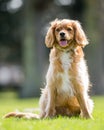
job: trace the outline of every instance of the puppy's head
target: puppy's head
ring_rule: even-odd
[[[77,44],[76,45],[84,47],[84,46],[88,44],[88,42],[85,34],[79,22],[77,21],[64,19],[62,20],[56,20],[52,22],[50,27],[47,33],[45,40],[46,46],[50,48],[51,47],[53,47],[53,45],[56,45],[62,48],[66,48],[73,44]]]

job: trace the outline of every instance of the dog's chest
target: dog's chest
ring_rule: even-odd
[[[71,96],[73,96],[73,90],[72,85],[70,79],[71,78],[69,74],[70,68],[71,68],[71,64],[73,61],[70,55],[71,54],[65,53],[64,52],[61,56],[60,60],[61,60],[62,67],[64,71],[63,72],[61,75],[62,80],[62,84],[61,88],[62,94],[63,92],[70,95]]]
[[[70,55],[71,54],[65,53],[64,52],[61,56],[60,61],[61,59],[62,66],[64,70],[64,71],[68,72],[69,68],[70,69],[72,61],[72,59]]]

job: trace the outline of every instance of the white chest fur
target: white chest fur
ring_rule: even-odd
[[[72,59],[71,59],[69,54],[67,53],[62,53],[61,57],[61,61],[63,69],[66,71],[68,71],[71,66]]]
[[[65,93],[70,95],[68,96],[73,96],[74,95],[71,82],[70,81],[69,69],[70,69],[72,61],[72,59],[71,59],[69,54],[67,53],[63,53],[61,56],[61,61],[64,72],[64,74],[63,72],[61,76],[62,78],[62,84],[61,91],[65,92]]]

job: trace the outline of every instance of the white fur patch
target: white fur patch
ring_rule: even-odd
[[[61,58],[62,66],[64,70],[64,73],[61,74],[62,80],[62,91],[66,93],[67,94],[69,94],[69,96],[73,96],[74,94],[72,87],[72,85],[70,81],[70,77],[68,73],[70,66],[71,68],[72,59],[70,59],[70,57],[69,53],[62,53]]]

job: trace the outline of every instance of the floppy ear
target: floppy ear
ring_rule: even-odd
[[[57,19],[55,20],[52,22],[51,21],[51,25],[47,32],[45,39],[45,43],[48,48],[54,47],[53,46],[53,45],[55,41],[55,34],[54,33],[56,25],[58,20]]]
[[[75,36],[75,40],[77,44],[83,47],[88,44],[88,41],[86,36],[79,22],[77,21],[74,22]]]

